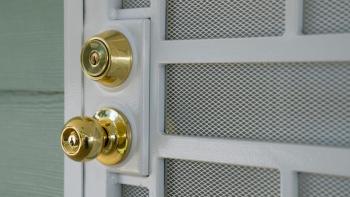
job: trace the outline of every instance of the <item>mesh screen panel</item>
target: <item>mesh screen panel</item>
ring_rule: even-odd
[[[126,9],[135,8],[139,8],[150,7],[150,0],[122,0],[122,8]]]
[[[304,0],[304,34],[314,34],[335,33],[339,33],[350,32],[350,0]]]
[[[165,162],[165,196],[170,197],[191,197],[195,196],[208,197],[221,197],[225,196],[236,197],[246,196],[263,197],[275,197],[280,196],[280,176],[279,171],[274,169],[251,167],[203,162],[182,160],[166,159]]]
[[[328,62],[319,63],[262,63],[240,64],[170,64],[165,66],[165,133],[176,135],[217,137],[251,140],[322,145],[350,147],[350,62]]]
[[[307,173],[299,173],[299,197],[349,197],[350,195],[350,178],[333,176],[324,175]]]
[[[203,39],[223,38],[254,37],[280,36],[284,34],[285,29],[284,25],[285,21],[285,0],[243,0],[171,0],[167,0],[167,40],[174,40]]]
[[[149,197],[149,193],[147,188],[136,186],[126,185],[122,185],[122,197]]]

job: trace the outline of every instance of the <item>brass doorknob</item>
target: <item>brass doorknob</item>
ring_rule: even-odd
[[[113,30],[109,30],[94,36],[84,43],[84,45],[81,51],[81,65],[84,72],[89,78],[98,82],[106,86],[113,87],[121,85],[128,77],[132,67],[132,50],[129,42],[127,38],[120,32]]]
[[[131,144],[131,127],[125,115],[119,111],[109,108],[104,108],[96,112],[93,117],[75,117],[71,119],[65,124],[61,134],[61,145],[64,152],[68,157],[76,161],[87,161],[95,158],[105,165],[113,165],[121,162],[128,154]]]

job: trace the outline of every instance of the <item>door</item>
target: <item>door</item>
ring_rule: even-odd
[[[279,196],[285,197],[306,196],[348,196],[350,192],[350,61],[350,2],[339,0],[332,1],[300,0],[227,1],[171,0],[110,0],[101,1],[85,0],[72,1],[66,0],[65,5],[65,117],[67,121],[75,116],[90,117],[101,109],[116,109],[128,121],[131,137],[128,153],[119,157],[123,158],[114,165],[107,165],[97,152],[88,162],[73,162],[70,158],[65,158],[65,197],[121,196],[125,197],[138,196],[166,197],[181,196]],[[91,73],[89,65],[99,65],[105,54],[123,45],[123,56],[130,68],[126,79],[117,85],[107,82],[109,78]],[[97,40],[107,49],[94,48],[99,52],[83,52]],[[130,45],[113,44],[111,40],[120,41],[125,38]],[[119,32],[121,37],[106,36],[106,31]],[[67,135],[66,142],[75,145],[75,136]],[[110,54],[108,61],[119,65],[116,57]],[[93,128],[103,134],[97,122]],[[86,139],[103,140],[96,135]],[[99,113],[93,117],[99,122]],[[81,72],[80,63],[86,75]]]

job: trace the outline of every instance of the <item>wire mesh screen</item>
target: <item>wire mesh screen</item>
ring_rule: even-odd
[[[165,196],[170,197],[191,197],[195,196],[208,197],[221,197],[225,196],[236,197],[246,196],[263,197],[275,197],[280,196],[280,174],[278,170],[273,169],[252,167],[232,165],[194,161],[167,159],[165,161]]]
[[[147,188],[137,186],[127,185],[122,185],[122,197],[149,197],[149,192]]]
[[[299,197],[349,197],[350,195],[350,178],[334,176],[316,174],[306,173],[299,173]]]
[[[304,0],[304,34],[315,34],[336,33],[341,33],[350,32],[350,0]]]
[[[122,0],[122,7],[123,9],[140,8],[150,7],[150,0]]]
[[[232,63],[202,64],[169,64],[165,66],[165,133],[175,135],[215,137],[276,142],[350,147],[350,62],[315,62],[313,63],[260,63],[236,64]]]
[[[285,28],[285,0],[243,0],[171,0],[167,0],[167,40],[174,40],[206,39],[223,38],[256,37],[279,36],[283,35]]]

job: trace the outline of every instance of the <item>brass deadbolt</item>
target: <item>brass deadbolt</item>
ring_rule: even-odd
[[[85,42],[83,47],[81,51],[81,65],[84,72],[89,78],[109,87],[113,87],[121,85],[128,77],[132,67],[132,50],[129,42],[125,35],[120,32],[114,30],[110,30],[96,35]]]
[[[68,157],[76,161],[88,161],[96,158],[102,163],[106,165],[112,165],[120,163],[128,154],[131,144],[131,128],[127,119],[124,114],[117,110],[109,108],[104,108],[95,113],[95,114],[92,118],[88,117],[74,117],[67,122],[64,127],[61,134],[61,145],[64,152]]]

